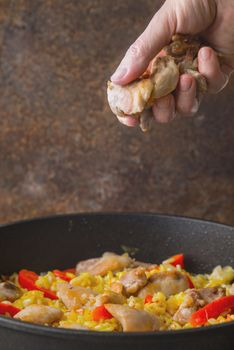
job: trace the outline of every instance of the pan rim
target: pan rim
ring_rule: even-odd
[[[104,337],[108,339],[116,338],[131,339],[135,337],[140,338],[150,338],[179,337],[194,334],[213,333],[221,329],[233,331],[234,329],[234,321],[230,321],[230,322],[202,327],[186,329],[151,332],[132,332],[128,333],[106,332],[78,330],[55,328],[46,326],[23,322],[19,320],[8,318],[4,316],[0,316],[0,326],[5,328],[12,329],[19,332],[23,332],[57,338],[77,338],[81,336],[95,339],[97,337]],[[96,217],[94,216],[102,217],[111,216],[128,217],[126,216],[135,217],[146,217],[168,218],[177,219],[181,221],[191,221],[203,224],[211,224],[221,228],[227,228],[234,232],[234,226],[229,225],[210,220],[201,219],[187,216],[174,215],[149,212],[90,212],[92,213],[83,212],[81,213],[71,213],[50,215],[25,219],[1,224],[0,229],[21,224],[29,224],[32,222],[48,220],[54,220],[57,218],[88,217]]]
[[[199,335],[204,333],[213,333],[219,330],[224,330],[228,329],[233,332],[234,328],[234,321],[203,327],[191,328],[185,329],[164,331],[146,332],[118,332],[108,332],[87,330],[74,330],[70,329],[56,328],[24,322],[19,320],[13,319],[8,318],[0,315],[0,326],[6,328],[20,332],[23,332],[31,334],[36,334],[51,337],[56,337],[63,338],[72,337],[86,336],[94,338],[98,337],[113,338],[118,338],[131,339],[136,337],[138,338],[153,337],[157,338],[172,337],[178,336],[177,337],[193,335]]]
[[[174,214],[163,213],[149,212],[133,212],[129,211],[129,212],[108,211],[106,212],[87,212],[73,213],[75,212],[67,213],[61,213],[35,217],[23,219],[24,220],[17,220],[0,224],[0,228],[2,228],[20,224],[29,223],[36,221],[41,221],[59,218],[74,217],[79,217],[83,216],[92,217],[97,216],[101,217],[110,216],[122,216],[120,217],[129,216],[155,217],[162,218],[167,218],[178,219],[182,221],[194,221],[203,224],[207,223],[217,225],[215,226],[225,227],[234,231],[234,226],[223,223],[218,222],[214,220],[206,220],[206,219],[189,216],[178,215]]]

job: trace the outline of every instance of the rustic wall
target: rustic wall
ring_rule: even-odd
[[[234,224],[234,97],[234,79],[225,91],[218,96],[210,96],[204,102],[201,110],[195,118],[179,119],[168,125],[156,125],[150,134],[144,135],[138,130],[129,129],[119,124],[109,110],[106,100],[106,81],[128,46],[142,30],[160,2],[153,0],[0,0],[0,39],[1,49],[0,96],[0,221],[4,222],[24,218],[66,212],[97,211],[148,211],[180,214],[211,219]]]

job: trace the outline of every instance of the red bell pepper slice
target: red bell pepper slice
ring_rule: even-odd
[[[181,266],[182,269],[184,269],[184,254],[178,254],[176,255],[175,255],[164,261],[163,263],[170,264],[176,267],[177,265]]]
[[[190,322],[193,326],[201,326],[205,324],[210,318],[216,318],[224,312],[229,310],[229,309],[234,311],[234,296],[226,296],[215,300],[212,302],[208,304],[191,315]]]
[[[10,304],[2,303],[1,301],[0,306],[0,314],[3,315],[8,314],[13,317],[14,316],[20,311],[22,310]]]
[[[149,294],[148,296],[147,294],[144,300],[144,304],[151,303],[152,303],[153,297],[153,296]]]
[[[38,287],[35,283],[39,277],[35,272],[23,269],[23,270],[20,271],[18,275],[18,281],[21,287],[26,289],[29,290],[38,290],[43,292],[45,297],[55,300],[59,298],[56,295],[56,294],[49,290],[41,287]]]
[[[93,321],[96,321],[97,322],[101,320],[110,319],[114,317],[108,312],[108,310],[104,307],[106,306],[102,305],[97,307],[92,311],[92,317]]]
[[[60,277],[59,278],[64,280],[70,282],[72,278],[68,276],[67,276],[66,272],[61,271],[61,270],[56,269],[54,270],[53,271],[53,272],[56,277]]]

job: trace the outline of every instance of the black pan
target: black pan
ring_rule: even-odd
[[[186,254],[186,267],[192,272],[208,272],[215,266],[219,264],[224,265],[228,264],[234,266],[234,228],[220,224],[193,219],[169,216],[145,214],[82,214],[80,215],[67,215],[22,222],[0,227],[0,273],[8,274],[21,268],[28,268],[39,272],[54,268],[64,268],[74,266],[78,260],[99,256],[105,251],[122,252],[121,246],[139,248],[135,258],[145,261],[159,262],[174,254],[181,252]],[[108,350],[134,350],[143,349],[147,350],[200,349],[224,350],[234,348],[234,322],[199,329],[148,333],[105,333],[78,331],[58,329],[29,324],[14,320],[0,317],[0,350],[79,350],[83,349]]]

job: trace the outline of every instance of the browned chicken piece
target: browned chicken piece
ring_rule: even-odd
[[[138,296],[143,298],[148,294],[152,294],[157,292],[161,292],[167,297],[181,292],[184,291],[189,288],[189,283],[187,278],[185,275],[178,271],[166,271],[164,272],[158,272],[152,275],[149,279],[149,284],[148,284],[139,292]]]
[[[114,253],[110,252],[105,252],[102,257],[79,262],[76,267],[76,273],[78,274],[84,272],[88,272],[93,275],[99,275],[104,276],[109,272],[107,271],[117,272],[122,270],[130,265],[132,260],[126,253],[122,255],[118,255]]]
[[[7,281],[6,282],[0,283],[0,302],[6,300],[12,302],[21,297],[22,293],[22,292],[19,287],[17,287],[14,283]]]
[[[164,49],[166,53],[167,54],[171,56],[176,58],[177,62],[177,63],[184,59],[184,57],[194,59],[198,54],[198,52],[201,46],[201,44],[198,37],[194,36],[178,34],[174,34],[176,35],[173,35],[171,44],[165,47]]]
[[[198,37],[186,35],[177,34],[172,37],[172,42],[162,50],[162,57],[156,57],[150,64],[147,70],[139,79],[124,86],[120,86],[109,81],[107,90],[108,100],[111,110],[116,116],[123,117],[130,116],[137,119],[143,131],[145,131],[148,124],[146,120],[151,118],[148,113],[144,115],[144,111],[149,108],[160,98],[167,95],[175,90],[179,79],[179,75],[186,73],[193,75],[197,81],[198,95],[203,94],[207,89],[207,84],[205,79],[198,71],[198,67],[197,60],[198,52],[202,45]]]
[[[138,310],[125,305],[105,304],[105,307],[108,311],[114,318],[118,320],[122,327],[124,332],[135,332],[152,331],[159,330],[161,324],[159,318],[148,313],[144,311]]]
[[[196,289],[188,290],[186,294],[185,298],[183,302],[180,306],[178,310],[175,314],[173,318],[174,320],[182,325],[186,324],[189,320],[192,314],[200,308],[221,297],[225,295],[225,289],[220,287],[215,287],[211,288],[206,288],[195,290]]]
[[[15,315],[14,318],[17,319],[27,322],[29,322],[39,324],[51,324],[61,319],[63,314],[62,311],[56,308],[48,306],[42,305],[38,305],[34,304],[36,305],[31,305],[22,310]]]
[[[96,297],[96,301],[95,305],[97,306],[109,303],[118,304],[123,304],[126,302],[126,298],[122,295],[114,292],[112,291],[108,291],[101,294]]]
[[[89,330],[88,328],[82,325],[75,323],[69,323],[61,322],[59,326],[59,328],[71,329],[78,330]]]
[[[197,85],[197,92],[198,96],[204,94],[207,90],[207,83],[205,77],[201,75],[198,71],[198,65],[197,58],[199,50],[202,46],[200,41],[198,37],[186,35],[177,34],[172,37],[172,43],[164,48],[164,52],[168,55],[172,56],[175,60],[176,64],[178,65],[180,74],[187,73],[191,75],[196,79]]]
[[[95,298],[97,294],[97,293],[93,292],[91,289],[78,286],[72,286],[68,283],[60,283],[62,284],[58,284],[58,294],[57,292],[58,297],[62,300],[65,305],[69,310],[78,309],[83,305],[87,303],[90,300]]]
[[[145,273],[145,269],[141,267],[138,267],[129,271],[120,278],[120,280],[122,284],[127,295],[135,294],[147,284],[147,277]]]

